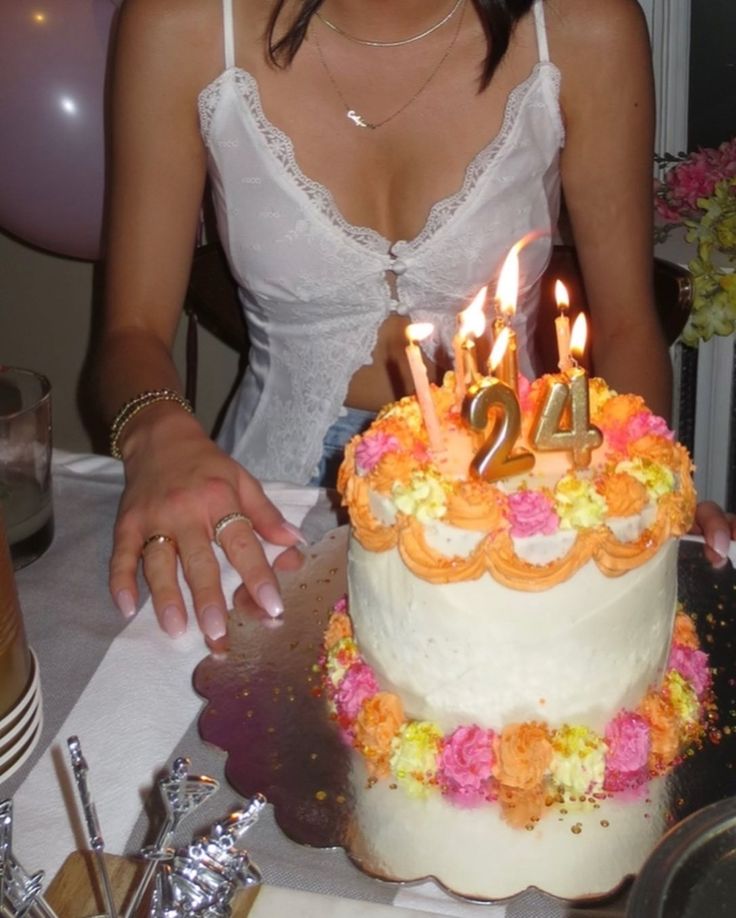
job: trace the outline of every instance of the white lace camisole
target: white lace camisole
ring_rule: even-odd
[[[259,479],[307,483],[320,459],[324,433],[339,415],[352,375],[371,359],[379,327],[392,311],[434,324],[436,331],[424,349],[430,357],[449,347],[458,314],[486,282],[494,289],[499,269],[511,245],[534,229],[550,234],[556,224],[559,206],[559,153],[565,136],[559,109],[559,70],[550,62],[541,0],[534,3],[539,59],[530,76],[510,93],[500,133],[469,163],[461,189],[434,205],[418,237],[393,243],[372,229],[351,225],[341,216],[328,189],[301,173],[290,138],[268,121],[261,106],[256,80],[234,64],[232,0],[223,0],[226,70],[199,95],[200,128],[207,150],[218,228],[242,302],[250,339],[248,366],[241,385],[229,407],[219,439],[221,445]],[[534,332],[537,285],[551,254],[549,234],[521,252],[522,287],[515,319],[522,371],[533,372],[528,346]],[[392,298],[385,272],[395,273],[397,299]]]

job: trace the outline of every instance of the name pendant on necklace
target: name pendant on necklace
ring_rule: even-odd
[[[375,129],[374,125],[365,121],[361,115],[354,110],[351,109],[346,112],[346,117],[352,121],[358,127],[370,129]]]

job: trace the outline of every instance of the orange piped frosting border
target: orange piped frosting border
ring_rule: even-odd
[[[674,438],[663,420],[648,410],[639,396],[620,396],[598,379],[591,379],[591,421],[601,430],[604,440],[589,469],[575,471],[562,453],[558,454],[557,473],[529,474],[491,483],[471,477],[466,460],[478,438],[466,428],[452,399],[453,377],[448,373],[442,386],[432,392],[448,450],[440,460],[431,455],[415,399],[408,397],[383,409],[369,430],[348,443],[338,482],[356,539],[368,551],[381,552],[396,547],[404,563],[416,576],[436,584],[477,579],[486,572],[502,584],[516,590],[543,591],[566,580],[592,559],[606,576],[618,576],[647,562],[667,540],[683,535],[691,525],[696,501],[689,454]],[[462,533],[475,534],[471,548],[451,557],[432,546],[429,532],[438,523]],[[522,387],[523,431],[527,436],[552,376]],[[532,538],[547,545],[553,559],[538,564],[518,549]],[[634,522],[634,535],[624,539],[618,536],[627,522]],[[555,550],[571,541],[567,550]]]

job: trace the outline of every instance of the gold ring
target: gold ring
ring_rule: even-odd
[[[224,516],[214,525],[213,532],[213,539],[216,545],[221,548],[223,547],[220,538],[222,533],[227,526],[234,522],[240,521],[245,523],[252,528],[252,522],[246,515],[241,512],[233,512]]]
[[[143,556],[146,550],[150,545],[155,544],[162,545],[166,543],[175,544],[175,540],[166,534],[155,533],[144,540],[141,550],[141,556]]]

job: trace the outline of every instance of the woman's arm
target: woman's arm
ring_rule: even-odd
[[[222,67],[222,27],[218,0],[128,0],[122,10],[115,57],[112,102],[112,173],[107,244],[106,306],[97,370],[102,411],[109,422],[124,403],[145,390],[182,388],[170,353],[186,289],[204,185],[206,158],[198,127],[197,96]],[[186,628],[186,611],[176,578],[177,554],[190,587],[201,628],[212,640],[224,636],[226,605],[211,541],[216,521],[233,512],[245,512],[256,530],[275,544],[292,545],[298,537],[266,498],[259,484],[213,444],[196,419],[174,402],[158,402],[139,412],[124,429],[119,444],[125,465],[126,484],[115,529],[109,581],[112,594],[123,614],[132,615],[137,605],[136,571],[145,539],[160,533],[170,538],[146,549],[143,567],[160,623],[172,635]],[[240,521],[223,531],[223,547],[258,603],[275,614],[281,609],[276,582],[250,526]]]
[[[672,375],[667,346],[656,312],[653,290],[653,158],[654,96],[650,46],[644,17],[637,0],[607,0],[593,4],[587,0],[547,0],[548,18],[551,28],[552,56],[562,71],[561,101],[568,134],[562,160],[563,188],[584,275],[592,321],[592,349],[596,371],[621,392],[640,392],[654,411],[667,419],[671,413]],[[706,555],[715,566],[724,565],[730,538],[736,537],[736,520],[709,501],[698,505],[695,528],[706,537]]]
[[[552,56],[562,71],[561,99],[567,134],[562,160],[563,188],[584,275],[592,321],[591,344],[596,371],[619,391],[640,392],[655,412],[667,418],[671,412],[671,369],[666,345],[655,309],[653,286],[652,196],[654,97],[650,50],[645,20],[636,0],[606,0],[605,4],[577,0],[551,0],[549,16],[552,24]]]

